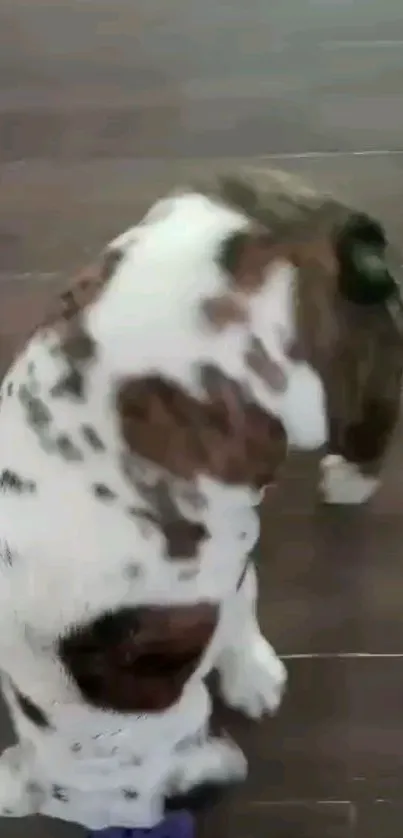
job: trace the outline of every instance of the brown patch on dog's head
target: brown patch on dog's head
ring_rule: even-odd
[[[248,323],[248,314],[241,302],[229,293],[226,293],[220,296],[210,297],[205,299],[202,304],[202,311],[205,318],[212,328],[217,331],[221,331],[234,324]]]
[[[223,245],[220,256],[220,263],[227,273],[233,288],[239,291],[249,294],[259,291],[265,282],[268,265],[280,256],[280,251],[273,241],[271,235],[262,229],[251,230],[232,234]]]
[[[399,282],[397,266],[390,268],[388,257],[390,249],[385,232],[377,220],[348,206],[338,199],[308,185],[294,175],[269,169],[256,172],[247,171],[239,178],[227,178],[220,184],[220,195],[268,231],[276,243],[283,245],[286,256],[298,269],[295,299],[297,322],[297,338],[287,350],[294,359],[306,360],[320,373],[327,393],[329,420],[331,432],[330,449],[365,467],[378,465],[398,416],[403,364],[403,307],[399,299]]]
[[[160,712],[170,707],[179,699],[185,684],[197,667],[203,653],[211,639],[218,621],[219,607],[211,603],[200,603],[190,606],[125,608],[113,613],[103,615],[89,624],[71,631],[58,642],[58,653],[69,675],[78,687],[85,701],[92,705],[117,712],[138,713]]]
[[[117,395],[117,409],[123,438],[129,451],[155,463],[173,475],[191,481],[201,474],[207,474],[227,484],[261,486],[271,482],[278,466],[284,458],[286,449],[286,436],[281,422],[267,413],[245,393],[240,384],[230,379],[215,366],[206,365],[198,370],[205,398],[196,399],[177,384],[156,375],[127,379],[120,384]]]

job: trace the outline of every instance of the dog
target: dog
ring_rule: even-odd
[[[59,296],[17,356],[2,382],[0,421],[0,663],[2,687],[19,741],[0,758],[0,815],[12,817],[40,813],[99,829],[112,826],[152,828],[174,805],[187,805],[199,788],[241,781],[247,773],[246,759],[234,741],[211,729],[211,698],[203,680],[216,669],[223,699],[254,718],[277,711],[286,682],[286,669],[260,631],[256,615],[257,581],[250,555],[259,535],[258,509],[266,486],[274,483],[289,449],[316,450],[328,446],[322,462],[321,488],[326,502],[362,503],[378,486],[380,465],[398,416],[402,368],[402,314],[399,283],[387,264],[387,239],[380,224],[280,173],[243,174],[207,189],[183,189],[155,202],[140,223],[114,240],[94,263]]]

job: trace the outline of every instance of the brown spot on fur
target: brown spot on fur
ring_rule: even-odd
[[[210,365],[200,369],[201,382],[205,392],[205,398],[198,400],[178,385],[157,375],[128,379],[122,382],[117,393],[117,407],[123,439],[131,452],[162,467],[172,474],[189,481],[195,480],[202,472],[229,484],[262,486],[271,481],[286,452],[286,437],[281,421],[266,412],[247,395],[239,384],[225,376],[219,369]]]
[[[104,255],[100,269],[101,279],[103,283],[107,283],[112,278],[115,273],[117,268],[123,259],[123,255],[122,251],[116,248],[108,248]]]
[[[243,292],[252,293],[258,291],[264,283],[268,264],[276,258],[276,248],[268,232],[241,232],[233,234],[225,243],[220,254],[220,262],[228,273],[235,287]]]
[[[286,375],[277,362],[269,355],[260,339],[252,336],[246,356],[246,362],[251,369],[272,389],[283,393],[286,388],[287,382]]]
[[[211,639],[218,621],[219,607],[211,603],[199,603],[191,606],[126,608],[114,613],[108,613],[87,625],[74,629],[59,642],[59,654],[69,673],[76,683],[86,701],[95,706],[122,712],[159,712],[173,705],[179,698],[186,682],[197,667],[204,651]]]
[[[123,257],[123,253],[117,249],[107,249],[98,261],[80,273],[72,282],[69,288],[58,295],[43,324],[44,328],[52,328],[58,332],[63,353],[72,361],[86,361],[94,357],[95,351],[94,341],[87,333],[82,321],[82,311],[97,300],[105,285],[112,277],[119,263]]]
[[[149,510],[138,510],[135,516],[150,522],[163,533],[166,543],[166,557],[177,559],[187,559],[197,557],[199,544],[208,537],[208,531],[202,523],[187,520],[181,513],[175,501],[167,481],[160,479],[150,486],[138,478],[135,483],[136,487],[143,499],[147,503]]]
[[[224,329],[228,326],[239,323],[244,323],[248,321],[248,315],[241,303],[228,293],[224,295],[210,298],[203,301],[202,306],[202,310],[205,317],[209,324],[218,331]]]
[[[89,305],[96,301],[104,286],[112,277],[117,266],[124,256],[120,250],[107,249],[102,255],[99,261],[83,270],[72,282],[69,288],[62,292],[55,301],[54,310],[49,312],[45,325],[54,325],[61,321],[69,321],[75,317]]]

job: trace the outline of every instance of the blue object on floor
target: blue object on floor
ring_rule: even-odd
[[[150,829],[111,827],[103,830],[99,830],[90,832],[90,838],[194,838],[195,834],[195,824],[194,819],[189,812],[183,811],[170,814],[161,822],[156,826]]]

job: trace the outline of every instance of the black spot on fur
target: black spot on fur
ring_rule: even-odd
[[[34,781],[31,781],[26,784],[26,789],[28,793],[28,794],[32,795],[33,794],[37,795],[41,793],[44,791],[42,786],[38,783]]]
[[[124,571],[124,577],[130,580],[138,579],[141,575],[142,571],[140,563],[131,562],[126,565]]]
[[[123,797],[127,800],[134,800],[138,798],[138,793],[135,789],[131,788],[124,788],[123,790],[122,788],[122,793]]]
[[[9,382],[7,386],[7,396],[11,396],[13,393],[14,387],[13,382]]]
[[[80,326],[79,317],[76,326],[71,335],[64,340],[62,347],[63,354],[73,362],[86,362],[96,357],[96,345],[94,340],[87,334],[82,326]]]
[[[84,438],[88,444],[93,450],[98,452],[105,451],[105,446],[95,429],[91,426],[87,425],[81,425],[81,431]]]
[[[166,542],[166,557],[180,559],[197,557],[200,543],[209,538],[209,533],[204,524],[186,519],[181,513],[171,493],[170,488],[165,480],[159,480],[152,486],[147,485],[139,479],[136,482],[136,488],[141,494],[144,500],[151,508],[153,512],[137,512],[137,517],[141,516],[155,525],[164,535]]]
[[[72,397],[80,401],[84,401],[84,379],[83,374],[78,370],[73,368],[55,384],[51,390],[51,395],[56,398]]]
[[[142,510],[137,507],[128,507],[127,512],[130,517],[134,519],[138,522],[140,531],[144,537],[148,537],[150,533],[157,523],[155,517],[152,513],[145,510]]]
[[[59,785],[55,784],[52,787],[52,797],[57,800],[61,802],[66,803],[70,800],[66,789]]]
[[[101,270],[101,276],[103,281],[106,282],[112,278],[118,266],[123,259],[124,255],[122,251],[116,248],[108,248],[104,255],[103,262]]]
[[[195,567],[189,567],[181,569],[178,573],[178,577],[177,577],[179,581],[188,581],[194,579],[198,576],[200,570],[199,566]]]
[[[143,510],[137,507],[128,507],[127,510],[128,513],[131,517],[143,520],[153,524],[155,524],[155,518],[151,513],[146,510]]]
[[[64,434],[62,434],[57,437],[55,442],[57,450],[63,458],[71,462],[78,462],[83,460],[83,456],[81,452],[68,436]]]
[[[116,499],[116,493],[111,490],[104,484],[93,484],[93,490],[95,495],[98,499],[106,501],[111,501]]]
[[[176,753],[181,753],[195,747],[202,745],[206,740],[206,733],[204,729],[199,731],[194,734],[186,736],[176,744],[174,749]]]
[[[16,473],[10,470],[6,469],[0,473],[0,490],[15,492],[16,494],[31,493],[35,492],[36,488],[36,483],[31,480],[26,480],[22,478]]]
[[[43,710],[29,698],[21,693],[14,685],[13,688],[18,705],[23,714],[36,726],[42,729],[50,729],[51,725],[47,716]]]
[[[139,767],[143,764],[143,760],[140,757],[134,756],[130,758],[129,763],[131,765],[134,767]]]
[[[74,753],[78,753],[82,751],[82,747],[81,743],[77,742],[71,746],[71,751]]]
[[[68,320],[72,318],[77,314],[78,310],[77,302],[74,295],[73,290],[69,289],[60,294],[60,299],[62,306],[62,315],[64,319]]]
[[[33,394],[27,385],[21,385],[19,392],[19,398],[26,411],[26,416],[28,424],[37,431],[43,430],[44,428],[48,427],[52,419],[52,415],[50,410],[43,402],[43,401]]]
[[[2,547],[1,553],[1,557],[4,563],[10,567],[14,566],[13,565],[14,559],[14,555],[7,543]]]
[[[184,520],[164,523],[163,530],[166,540],[168,557],[186,558],[195,556],[199,544],[208,538],[209,534],[204,524]]]
[[[236,586],[236,591],[240,590],[243,584],[249,567],[252,561],[252,560],[249,555],[245,562]]]

